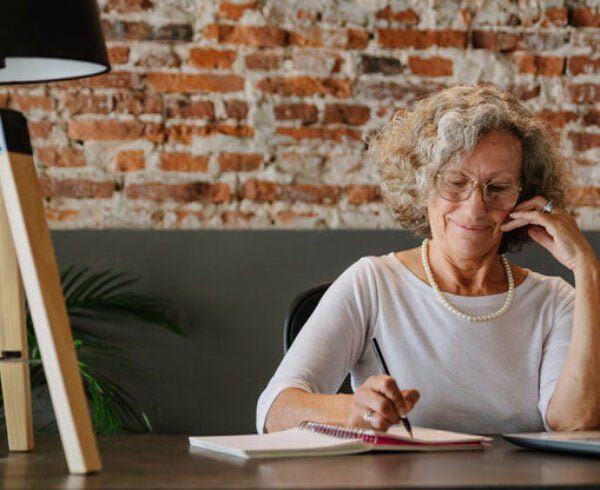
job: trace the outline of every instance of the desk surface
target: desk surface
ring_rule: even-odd
[[[600,487],[600,458],[538,452],[511,445],[500,438],[495,438],[495,446],[481,451],[422,453],[379,453],[321,458],[306,458],[255,460],[242,460],[209,454],[189,447],[185,436],[145,436],[117,436],[100,438],[99,443],[104,467],[101,473],[86,476],[68,475],[60,443],[57,437],[38,437],[36,450],[29,453],[10,453],[7,458],[0,458],[0,480],[4,489],[111,488],[127,489],[146,488],[161,489],[224,488],[295,488],[314,489],[351,488],[464,488],[474,487],[547,488]]]

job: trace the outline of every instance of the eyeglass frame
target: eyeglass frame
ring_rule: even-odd
[[[435,182],[436,190],[442,198],[450,202],[460,202],[468,200],[472,195],[476,187],[482,187],[482,199],[485,205],[492,209],[502,211],[507,211],[513,208],[517,203],[523,187],[519,185],[519,186],[509,183],[503,183],[515,188],[518,192],[514,203],[511,207],[504,209],[496,208],[487,204],[486,197],[487,186],[492,183],[491,179],[483,184],[477,179],[473,179],[464,174],[460,174],[470,182],[471,186],[470,190],[467,196],[462,199],[454,200],[444,197],[439,190],[438,185],[438,180],[442,177],[444,172],[438,171],[435,176]]]

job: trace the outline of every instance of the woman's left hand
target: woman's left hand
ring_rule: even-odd
[[[580,267],[584,267],[591,261],[597,262],[597,258],[593,249],[579,228],[574,217],[566,211],[555,206],[550,213],[542,212],[542,208],[547,204],[548,200],[541,196],[536,196],[529,200],[519,203],[509,215],[512,219],[504,223],[500,228],[504,233],[529,224],[528,234],[533,240],[545,248],[562,264],[573,271]]]

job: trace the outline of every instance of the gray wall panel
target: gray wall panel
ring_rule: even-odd
[[[281,230],[238,231],[234,230],[153,231],[121,230],[52,231],[57,256],[60,264],[76,263],[89,265],[96,269],[107,267],[128,271],[139,277],[138,291],[160,295],[176,304],[179,310],[179,319],[188,330],[188,337],[183,339],[162,331],[127,321],[109,326],[104,334],[129,350],[132,362],[144,375],[142,381],[121,373],[121,380],[137,395],[158,433],[207,434],[253,432],[256,399],[282,357],[282,323],[290,301],[298,292],[319,282],[331,280],[362,255],[377,255],[418,245],[419,241],[402,231],[374,230],[285,231]],[[572,282],[571,274],[538,246],[531,246],[511,260],[544,273],[561,275]],[[600,231],[586,234],[600,255]]]

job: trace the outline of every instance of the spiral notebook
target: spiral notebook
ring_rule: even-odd
[[[188,438],[191,446],[243,458],[316,456],[338,455],[376,451],[441,451],[482,449],[494,439],[488,437],[417,427],[413,427],[413,440],[401,425],[393,425],[385,432],[305,421],[295,428],[266,434],[259,434],[224,436],[193,436]]]

